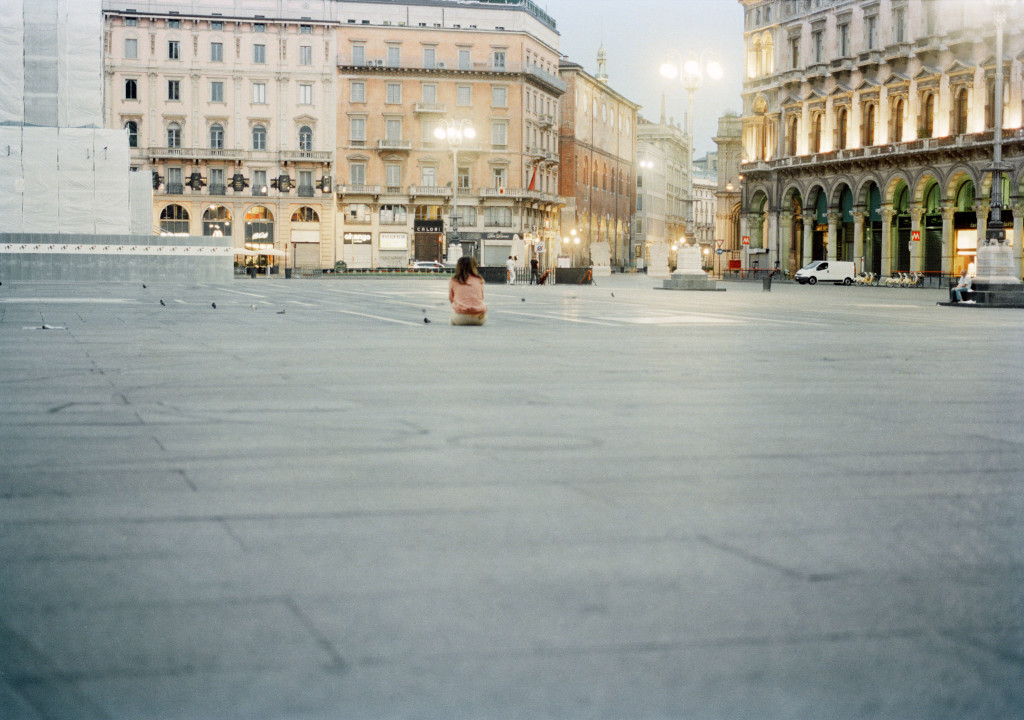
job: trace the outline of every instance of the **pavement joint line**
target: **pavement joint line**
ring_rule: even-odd
[[[491,309],[488,315],[497,314],[530,317],[540,319],[551,319],[580,324],[589,324],[610,327],[622,327],[622,323],[610,322],[603,322],[599,320],[593,320],[578,318],[572,318],[565,315],[559,315],[553,314],[547,315],[528,313],[519,311],[505,310],[497,310]]]
[[[422,323],[417,323],[393,318],[348,310],[336,308],[328,308],[327,311],[373,319],[399,324],[411,326],[418,326]]]

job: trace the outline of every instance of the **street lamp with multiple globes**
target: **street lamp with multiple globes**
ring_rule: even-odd
[[[671,50],[661,68],[661,75],[669,79],[678,78],[688,94],[686,181],[686,213],[687,233],[693,233],[693,161],[695,92],[702,86],[705,73],[713,80],[720,80],[723,75],[723,69],[712,50],[705,50],[697,54],[692,50],[685,61],[680,53]]]
[[[470,121],[463,119],[442,119],[434,131],[435,137],[440,140],[446,140],[452,153],[453,161],[453,180],[452,184],[453,194],[452,207],[448,244],[449,252],[452,244],[459,244],[458,233],[458,166],[457,159],[458,151],[464,140],[471,140],[475,138],[476,132]],[[482,264],[482,256],[477,260]],[[482,242],[480,251],[482,255]]]
[[[987,0],[992,11],[996,32],[994,95],[994,121],[992,177],[990,196],[991,219],[988,224],[983,244],[977,248],[976,278],[979,290],[991,286],[1020,285],[1020,280],[1012,256],[1012,251],[1007,244],[1002,219],[1002,180],[1004,171],[1011,170],[1010,166],[1002,162],[1002,139],[1004,94],[1003,81],[1003,36],[1008,13],[1015,0]]]

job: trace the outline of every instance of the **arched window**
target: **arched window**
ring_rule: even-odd
[[[209,237],[230,237],[232,233],[231,226],[231,221],[232,217],[230,211],[224,206],[218,205],[209,207],[203,214],[203,235]]]
[[[179,205],[169,205],[162,210],[160,216],[160,226],[161,234],[166,235],[189,235],[189,215],[186,209]]]
[[[787,156],[796,156],[798,148],[799,116],[794,115],[789,118],[787,125],[787,135],[786,139],[787,145]]]
[[[967,133],[968,104],[968,92],[966,88],[961,88],[956,92],[953,111],[953,134],[956,135]]]
[[[762,46],[761,75],[769,75],[773,73],[774,61],[774,49],[772,40],[770,35],[766,34],[762,40]]]
[[[305,151],[307,152],[312,150],[313,140],[313,134],[311,128],[308,126],[302,126],[299,131],[299,147],[300,151]]]
[[[128,136],[129,143],[129,147],[134,148],[138,148],[138,125],[136,121],[130,121],[132,120],[126,122],[124,126]]]
[[[922,137],[929,138],[933,136],[934,120],[935,94],[927,92],[922,96],[921,111],[921,125],[920,129]]]
[[[312,207],[304,206],[295,210],[291,218],[291,222],[319,222],[319,217],[316,211]]]
[[[124,100],[138,100],[137,83],[135,79],[126,79],[124,83]]]
[[[812,126],[810,142],[810,153],[817,153],[821,152],[822,129],[822,119],[823,115],[820,113],[816,113],[812,119]]]
[[[262,151],[266,150],[267,140],[267,131],[264,125],[255,125],[252,129],[252,149],[255,151]]]
[[[866,147],[874,144],[875,140],[875,104],[867,104],[864,109],[864,116],[862,132],[862,145]]]
[[[892,133],[890,138],[891,142],[902,142],[904,131],[904,111],[905,105],[903,99],[896,99],[892,106]]]
[[[181,148],[181,128],[180,124],[176,122],[173,122],[167,125],[167,148]]]
[[[214,123],[210,129],[210,149],[223,149],[224,145],[224,131],[223,126],[218,123]]]

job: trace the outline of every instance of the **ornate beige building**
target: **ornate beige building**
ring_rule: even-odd
[[[936,276],[955,273],[973,260],[978,237],[984,235],[989,213],[994,118],[995,30],[992,12],[981,12],[977,0],[740,0],[745,10],[746,77],[744,85],[742,234],[751,248],[791,272],[812,259],[854,260],[859,268],[886,275],[901,271],[917,271]],[[1022,54],[1024,50],[1024,8],[1018,3],[1008,10],[1004,59],[1004,159],[1010,167],[1003,177],[1004,219],[1020,267],[1024,165]]]
[[[460,239],[483,244],[485,264],[551,250],[558,235],[558,102],[566,84],[558,77],[558,36],[554,21],[531,2],[420,0],[393,2],[324,0],[259,2],[207,0],[200,5],[182,0],[105,1],[105,123],[128,132],[134,167],[154,174],[153,226],[156,232],[202,235],[231,235],[246,264],[328,269],[340,262],[357,267],[403,266],[413,259],[436,259],[446,256],[451,205],[457,185]],[[447,142],[436,139],[433,129],[446,120],[468,121],[478,133],[461,147],[456,168]]]
[[[479,3],[410,6],[415,13],[375,23],[340,26],[338,56],[338,191],[342,233],[338,256],[351,266],[404,266],[409,259],[439,260],[462,252],[449,252],[451,204],[458,202],[458,240],[485,265],[503,266],[511,254],[524,266],[534,255],[547,264],[558,234],[558,104],[566,84],[558,76],[558,38],[553,21],[531,5],[516,6],[516,12],[496,12]],[[474,137],[464,137],[454,153],[452,144],[434,134],[452,124],[473,129]]]
[[[156,233],[233,236],[246,264],[277,266],[287,252],[287,265],[329,266],[332,262],[335,225],[333,190],[335,131],[335,26],[324,9],[307,18],[267,19],[252,13],[239,17],[232,2],[207,2],[203,16],[189,13],[190,3],[105,2],[106,124],[127,130],[134,167],[152,171],[154,191],[153,225]]]

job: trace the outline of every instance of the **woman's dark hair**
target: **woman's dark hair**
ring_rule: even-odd
[[[457,259],[456,267],[453,279],[460,284],[466,284],[470,276],[480,278],[482,281],[482,277],[478,272],[476,260],[470,256],[464,256]]]

